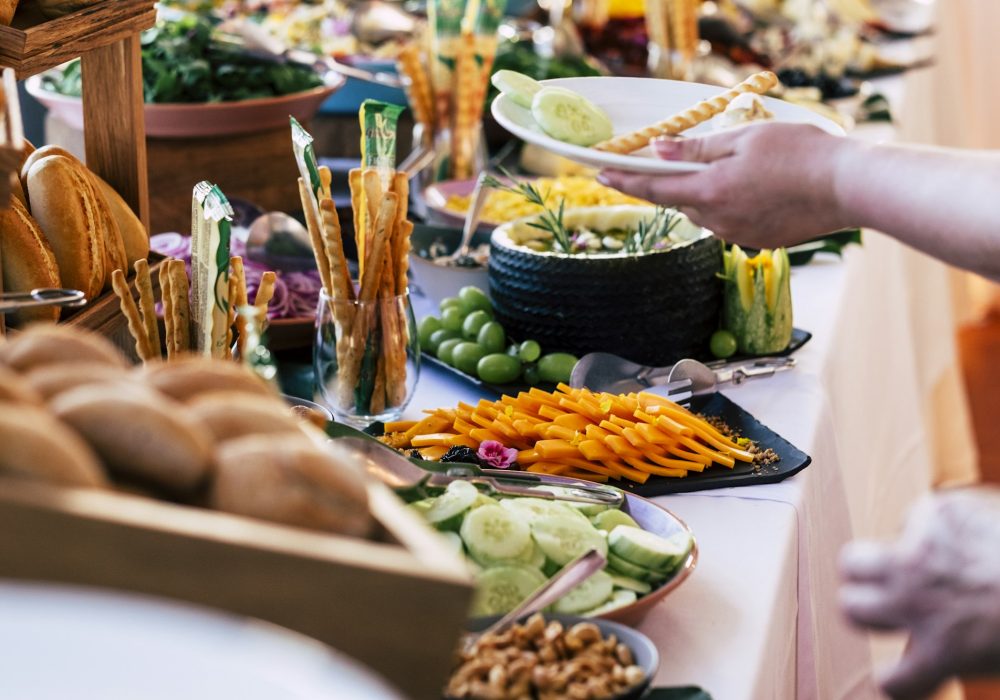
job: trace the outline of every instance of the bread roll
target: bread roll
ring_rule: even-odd
[[[204,357],[191,357],[165,362],[151,362],[136,371],[140,377],[155,389],[178,401],[187,402],[201,395],[212,392],[225,391],[268,397],[276,397],[277,393],[274,388],[247,368],[237,363]]]
[[[61,286],[59,270],[54,252],[36,222],[18,199],[12,197],[9,207],[0,211],[0,260],[2,267],[3,292],[25,292],[38,288],[52,287],[57,288]],[[11,312],[8,317],[12,325],[21,326],[33,321],[45,321],[54,322],[59,319],[60,309],[56,307],[42,307]]]
[[[80,162],[76,155],[58,145],[50,144],[37,149],[33,148],[26,152],[20,170],[20,178],[26,190],[29,171],[34,164],[43,158],[54,155],[58,155],[63,156],[73,161]]]
[[[7,342],[0,345],[0,364],[5,364],[16,371],[25,372],[34,368],[52,364],[93,362],[116,367],[124,367],[126,363],[124,358],[112,344],[102,337],[88,331],[66,326],[56,325],[37,324],[30,327]]]
[[[125,250],[129,268],[133,265],[136,260],[148,258],[150,249],[148,232],[137,216],[117,191],[95,173],[91,173],[99,192],[103,194],[109,206],[111,215],[116,221]]]
[[[123,389],[121,385],[104,385],[98,384],[77,388],[59,395],[49,404],[53,413],[80,434],[95,451],[111,471],[177,492],[191,491],[205,480],[211,467],[212,447],[210,434],[187,415],[183,407],[169,399],[144,388]]]
[[[74,362],[72,363],[51,364],[35,368],[23,375],[23,380],[43,401],[49,401],[60,394],[82,386],[115,382],[124,383],[129,381],[130,375],[119,366],[92,362]]]
[[[28,406],[0,403],[0,474],[70,486],[93,487],[103,487],[107,485],[107,479],[94,453],[77,434],[55,419],[45,410]]]
[[[89,299],[96,298],[103,289],[105,278],[105,243],[101,224],[99,207],[88,182],[70,159],[58,154],[38,159],[30,168],[27,179],[28,198],[34,215],[52,248],[58,263],[63,286],[83,291]]]
[[[41,405],[43,399],[27,380],[10,369],[0,365],[0,402],[18,403],[32,405]]]
[[[218,444],[250,435],[302,434],[301,423],[279,399],[234,392],[215,392],[200,395],[188,403],[188,413],[197,422],[209,430]]]
[[[356,465],[340,461],[305,438],[290,436],[253,436],[231,441],[220,447],[217,456],[217,470],[212,489],[211,504],[216,509],[294,526],[365,537],[371,530],[371,519],[368,509],[365,475]]]
[[[11,22],[19,3],[19,0],[0,0],[0,24],[8,26],[12,23]]]

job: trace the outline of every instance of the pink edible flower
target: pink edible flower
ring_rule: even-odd
[[[480,444],[476,455],[484,462],[495,468],[506,469],[515,463],[518,453],[517,449],[506,448],[499,442],[491,440],[487,440]]]

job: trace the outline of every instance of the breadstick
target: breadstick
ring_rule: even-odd
[[[393,191],[396,195],[398,203],[396,220],[393,233],[391,263],[394,267],[393,276],[395,283],[394,295],[404,295],[407,289],[408,257],[410,250],[410,237],[413,227],[407,220],[409,192],[409,180],[406,173],[396,173],[393,180]]]
[[[172,299],[171,287],[170,264],[173,258],[167,258],[161,264],[159,271],[159,277],[164,325],[165,347],[168,359],[176,355],[176,332]]]
[[[332,286],[330,265],[326,254],[323,239],[321,224],[313,207],[313,196],[309,191],[301,177],[298,180],[300,198],[305,216],[315,259],[323,287],[330,293]]]
[[[455,66],[455,99],[453,120],[451,164],[452,178],[459,180],[471,178],[474,143],[473,142],[476,116],[475,103],[480,77],[475,55],[475,40],[471,32],[463,32]]]
[[[695,105],[665,120],[646,127],[638,131],[616,137],[598,144],[594,148],[602,151],[623,154],[627,154],[644,147],[648,145],[650,140],[657,137],[678,134],[703,122],[724,111],[731,101],[741,94],[747,93],[764,94],[778,83],[777,77],[771,71],[763,71],[752,76],[730,90]]]
[[[322,192],[322,198],[332,198],[331,188],[332,186],[332,172],[328,166],[319,166],[318,171],[320,179]]]
[[[136,353],[141,360],[145,362],[154,358],[140,313],[127,282],[125,275],[121,269],[115,269],[112,274],[112,287],[120,302],[121,309],[127,320],[129,331],[135,342]]]
[[[415,122],[424,126],[425,138],[429,138],[433,132],[434,123],[433,96],[429,78],[420,59],[420,52],[415,44],[409,43],[400,50],[398,57],[399,72],[407,79],[407,93]]]
[[[139,305],[150,351],[156,356],[160,356],[161,350],[161,341],[157,317],[155,311],[155,302],[148,262],[145,258],[140,258],[134,262],[134,268],[136,275],[136,285],[139,295]]]
[[[324,250],[330,272],[330,286],[327,290],[328,294],[335,300],[342,302],[354,299],[354,291],[351,284],[350,273],[343,247],[342,234],[334,200],[325,197],[320,203],[321,217],[321,227]]]
[[[236,306],[233,302],[236,294],[236,278],[231,274],[228,280],[228,285],[227,296],[230,301],[227,316],[228,322],[226,336],[226,347],[232,348],[234,340],[234,328],[236,321]]]
[[[349,173],[349,184],[351,199],[356,246],[358,255],[359,267],[363,266],[363,262],[365,253],[364,246],[364,232],[362,228],[363,210],[362,169],[352,169]]]
[[[389,192],[384,194],[376,215],[372,217],[374,223],[371,249],[369,252],[366,266],[368,270],[363,276],[359,299],[364,302],[374,300],[379,287],[380,275],[386,247],[386,234],[393,224],[397,207],[397,196],[393,193]],[[377,185],[377,173],[373,173]]]
[[[377,285],[379,276],[382,269],[380,260],[385,251],[381,252],[377,265],[372,258],[372,250],[377,232],[380,203],[383,202],[381,181],[378,172],[375,168],[366,168],[362,174],[362,215],[361,220],[364,231],[363,239],[364,249],[364,254],[359,256],[360,280],[363,286],[367,277]],[[384,230],[388,229],[391,222],[387,221]]]
[[[190,331],[191,315],[189,292],[189,281],[187,275],[185,263],[181,260],[170,260],[170,273],[171,277],[170,290],[175,333],[174,337],[175,355],[190,351],[191,347]]]
[[[272,271],[267,271],[262,274],[261,280],[254,301],[254,305],[261,313],[261,325],[266,325],[268,307],[274,295],[276,280],[276,274]]]
[[[406,293],[408,288],[408,274],[409,262],[408,257],[412,247],[411,240],[414,224],[409,221],[403,221],[400,226],[399,236],[400,244],[397,249],[396,294],[401,295]]]
[[[245,273],[242,257],[233,255],[230,260],[232,271],[230,279],[230,301],[231,315],[234,317],[237,335],[237,343],[238,353],[242,358],[245,345],[247,332],[247,321],[243,314],[238,313],[239,308],[248,305],[248,296]]]
[[[386,407],[386,391],[387,375],[386,362],[388,358],[384,355],[379,355],[377,363],[376,374],[370,404],[370,411],[372,415],[377,415],[383,412]]]

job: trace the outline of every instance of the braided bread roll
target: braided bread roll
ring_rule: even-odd
[[[771,71],[763,71],[748,78],[731,90],[699,103],[667,119],[634,132],[618,136],[598,144],[594,148],[602,151],[623,154],[631,153],[648,145],[650,140],[657,137],[678,134],[708,120],[725,110],[729,103],[741,94],[747,93],[764,94],[778,83],[777,77]]]

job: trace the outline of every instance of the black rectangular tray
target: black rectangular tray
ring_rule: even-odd
[[[451,366],[428,353],[422,353],[420,361],[463,380],[484,392],[497,397],[505,394],[514,395],[522,391],[526,391],[532,387],[519,383],[513,383],[505,385],[491,384]],[[788,356],[797,351],[811,339],[812,335],[809,331],[793,328],[791,339],[788,346],[782,351],[770,356]],[[752,360],[756,356],[736,355],[726,360],[727,363]],[[542,383],[537,386],[543,390],[550,391],[554,389],[554,385]]]
[[[701,473],[690,472],[688,476],[681,478],[651,476],[644,485],[626,480],[614,481],[608,483],[628,492],[647,497],[733,487],[777,483],[805,469],[812,462],[811,457],[768,428],[746,411],[720,393],[694,397],[690,409],[703,415],[720,418],[736,432],[756,442],[761,449],[771,449],[781,458],[776,463],[758,468],[738,461],[732,470],[719,465],[713,465]],[[358,436],[373,438],[382,434],[384,430],[382,423],[371,424],[363,433],[342,424],[330,423],[326,432],[332,438]],[[411,459],[417,465],[430,471],[442,471],[454,465]]]

